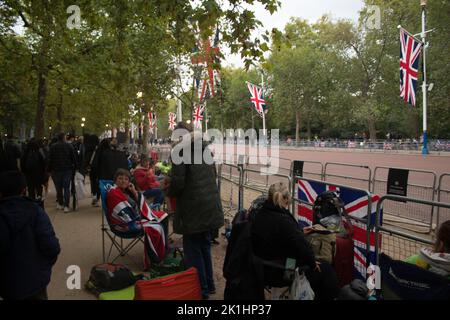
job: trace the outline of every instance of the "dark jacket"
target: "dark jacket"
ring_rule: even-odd
[[[77,162],[76,159],[76,154],[74,149],[72,145],[68,143],[59,141],[50,147],[49,158],[49,172],[58,172],[71,170],[75,170]]]
[[[287,258],[296,259],[299,266],[308,266],[313,270],[315,267],[315,257],[311,247],[306,240],[295,219],[288,210],[279,207],[274,205],[267,200],[262,207],[252,218],[252,237],[253,251],[255,255],[265,260],[273,261],[277,261],[283,265]],[[283,271],[269,267],[265,267],[264,276],[266,282],[275,286],[283,286]]]
[[[60,246],[49,218],[43,209],[35,202],[26,198],[17,196],[6,198],[0,201],[0,296],[6,299],[23,299],[35,295],[47,287],[51,277],[51,270],[60,252]]]
[[[43,184],[47,166],[43,149],[27,149],[22,157],[21,162],[21,169],[27,178],[27,181],[31,179],[33,181]]]
[[[224,223],[224,218],[219,191],[216,182],[216,170],[214,165],[206,164],[203,158],[201,164],[194,164],[194,147],[193,136],[191,133],[191,142],[183,147],[191,151],[191,163],[173,164],[169,191],[169,195],[176,198],[176,211],[174,221],[174,231],[179,234],[193,234],[208,231],[222,227]],[[202,157],[207,146],[204,142],[201,146]]]
[[[18,170],[18,160],[19,160],[21,156],[21,152],[18,145],[16,145],[13,140],[8,140],[1,146],[0,147],[0,171]]]
[[[99,180],[113,180],[115,174],[118,169],[123,169],[128,170],[128,160],[125,153],[121,151],[110,149],[102,149],[98,148],[93,160],[92,167],[95,168],[94,171],[97,175]]]

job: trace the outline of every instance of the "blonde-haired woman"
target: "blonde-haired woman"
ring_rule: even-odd
[[[275,183],[269,187],[268,198],[260,210],[255,213],[252,218],[252,243],[254,254],[262,259],[272,261],[284,265],[287,258],[295,259],[298,266],[308,266],[310,267],[306,274],[316,295],[316,299],[327,299],[331,300],[336,298],[339,290],[336,274],[330,265],[323,262],[316,261],[314,254],[302,231],[299,227],[297,221],[289,211],[289,206],[292,200],[288,185],[284,183]],[[265,266],[264,273],[265,284],[274,287],[283,287],[289,285],[283,278],[283,270]]]

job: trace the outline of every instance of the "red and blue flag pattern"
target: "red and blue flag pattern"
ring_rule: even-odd
[[[417,40],[403,29],[400,29],[400,40],[401,44],[400,55],[400,97],[406,102],[414,106],[416,105],[416,93],[418,74],[419,58],[422,47],[422,43]]]
[[[348,188],[334,186],[325,182],[308,181],[298,179],[297,184],[298,199],[299,199],[312,205],[299,204],[298,209],[298,221],[301,228],[312,225],[313,221],[313,215],[312,206],[318,195],[326,191],[336,191],[344,203],[347,212],[349,216],[362,219],[368,218],[368,209],[369,201],[368,196],[365,192]],[[368,265],[366,260],[367,254],[367,224],[352,220],[354,234],[353,238],[354,244],[354,273],[356,278],[365,279]],[[370,263],[376,264],[375,247],[375,233],[370,230],[370,246],[368,254]],[[376,216],[376,206],[380,196],[371,194],[371,199],[370,222],[372,226],[375,222]]]

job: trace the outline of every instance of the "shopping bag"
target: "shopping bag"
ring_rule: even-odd
[[[81,173],[77,172],[76,173],[74,178],[76,194],[78,200],[82,200],[82,199],[86,198],[86,192],[84,184],[84,177]]]
[[[308,280],[303,272],[300,274],[297,267],[295,271],[295,275],[294,280],[290,288],[290,300],[314,300],[315,295],[313,290],[312,289]]]

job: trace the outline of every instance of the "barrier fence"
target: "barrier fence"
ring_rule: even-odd
[[[437,201],[440,202],[450,203],[450,173],[445,173],[440,176],[438,185],[437,194]],[[441,221],[443,222],[449,220],[450,220],[450,209],[447,208],[437,207],[437,225],[439,226]]]
[[[324,180],[337,183],[344,183],[351,186],[365,189],[370,190],[371,183],[372,171],[369,166],[342,163],[326,162],[324,170]],[[346,173],[342,174],[336,172],[336,169],[346,170]]]
[[[372,185],[372,192],[381,196],[388,194],[387,189],[389,169],[408,170],[407,197],[430,201],[434,201],[435,197],[436,183],[436,173],[431,171],[403,168],[375,167]],[[434,208],[417,202],[411,203],[405,202],[401,203],[397,201],[387,203],[384,208],[384,213],[386,222],[393,222],[406,225],[412,230],[423,233],[430,233],[433,229],[433,222]]]
[[[402,228],[386,225],[380,221],[379,217],[384,205],[384,202],[388,200],[398,202],[410,202],[427,206],[432,208],[434,207],[450,209],[450,203],[442,203],[393,195],[386,195],[381,197],[377,204],[377,216],[375,226],[375,231],[376,237],[375,248],[377,260],[377,265],[379,265],[379,256],[382,251],[394,259],[399,260],[403,260],[419,252],[420,248],[424,246],[432,246],[434,242],[431,236],[427,237],[419,236],[415,234],[406,232]],[[380,245],[381,243],[382,250],[380,250]]]

